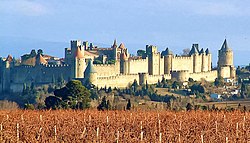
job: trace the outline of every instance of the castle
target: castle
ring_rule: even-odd
[[[226,38],[220,50],[219,49],[217,68],[212,70],[212,56],[208,49],[200,49],[198,44],[193,44],[189,54],[180,56],[178,55],[174,55],[168,48],[160,53],[157,51],[157,47],[152,45],[146,45],[146,50],[140,56],[131,56],[123,43],[118,46],[116,40],[114,42],[110,48],[100,48],[86,41],[82,42],[79,40],[71,41],[70,48],[65,48],[65,57],[60,59],[44,54],[42,50],[32,50],[30,54],[22,55],[21,60],[15,59],[10,55],[6,58],[0,58],[0,92],[21,92],[23,88],[24,84],[34,84],[37,86],[52,84],[57,80],[63,80],[68,81],[72,79],[78,79],[84,82],[88,81],[99,87],[113,87],[125,88],[135,80],[137,80],[139,84],[152,84],[156,83],[164,77],[166,79],[175,79],[179,81],[186,81],[190,78],[198,81],[202,79],[209,81],[214,81],[219,76],[226,78],[235,79],[235,69],[233,63],[233,51],[228,46]]]

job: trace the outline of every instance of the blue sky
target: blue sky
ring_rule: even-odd
[[[217,51],[221,46],[226,36],[229,44],[235,52],[235,64],[248,64],[250,61],[248,54],[250,51],[250,4],[248,0],[189,0],[0,0],[0,39],[4,39],[4,42],[0,43],[0,56],[4,56],[8,53],[18,56],[28,52],[33,48],[40,47],[37,45],[31,45],[32,41],[40,41],[37,43],[48,42],[54,42],[63,43],[61,49],[55,48],[54,52],[52,47],[44,47],[45,51],[53,52],[50,54],[62,57],[65,46],[68,46],[69,41],[73,39],[80,39],[104,45],[111,45],[115,38],[120,42],[124,42],[130,52],[134,52],[138,49],[144,49],[146,44],[151,44],[156,45],[162,50],[168,47],[177,54],[181,53],[183,48],[190,48],[193,43],[199,43],[201,47],[208,48],[213,52],[214,59],[217,55]],[[17,49],[18,44],[11,41],[16,39],[22,39],[22,47]]]

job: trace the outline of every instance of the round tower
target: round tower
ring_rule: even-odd
[[[84,51],[84,47],[81,45],[81,41],[79,40],[75,41],[71,41],[71,55],[70,57],[71,61],[70,59],[71,63],[70,61],[71,69],[71,78],[82,78],[84,77],[83,74],[85,67]]]
[[[95,85],[97,84],[97,74],[96,70],[95,70],[93,65],[92,60],[89,60],[88,64],[84,73],[84,79],[85,77],[88,81],[89,79],[89,82]]]
[[[75,66],[76,70],[76,78],[83,78],[84,76],[83,72],[84,74],[85,62],[84,55],[82,51],[81,51],[79,47],[78,47],[76,52],[75,61],[76,62]]]
[[[225,38],[225,40],[220,50],[219,49],[218,62],[218,67],[229,66],[233,66],[233,52],[231,48],[230,49],[227,43],[227,41]]]
[[[120,60],[121,58],[120,63],[120,73],[124,74],[128,74],[129,72],[128,59],[128,55],[127,57],[126,53],[122,53],[121,56]]]
[[[178,81],[183,81],[181,82],[185,81],[188,81],[189,77],[189,71],[185,70],[181,70],[183,71],[172,71],[171,74],[171,79],[176,79]]]
[[[164,58],[164,74],[170,74],[172,67],[172,60],[173,56],[171,51],[167,48],[163,53],[162,51],[162,55]]]
[[[194,44],[193,43],[192,48],[189,54],[193,59],[193,73],[199,72],[199,67],[198,63],[199,55],[198,48],[198,44]]]

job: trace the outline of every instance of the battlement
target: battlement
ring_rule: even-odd
[[[67,64],[54,65],[50,65],[46,64],[47,65],[42,65],[47,68],[52,68],[65,67],[69,67],[69,65]]]
[[[173,59],[182,60],[191,60],[192,58],[192,56],[173,56]]]
[[[55,68],[64,67],[68,67],[71,65],[65,64],[56,65],[42,64],[38,64],[45,68]],[[25,65],[23,66],[15,66],[15,68],[27,68],[25,69],[30,68],[34,68],[37,66]]]
[[[180,72],[185,73],[189,73],[189,71],[187,70],[174,70],[171,72],[176,73],[182,73]]]
[[[128,61],[133,62],[147,62],[148,59],[147,58],[145,59],[131,59]]]
[[[211,70],[213,71],[208,71],[195,73],[190,73],[190,75],[195,75],[206,74],[215,73],[216,72],[217,74],[217,70]]]
[[[138,74],[118,74],[114,76],[99,77],[97,77],[97,79],[102,80],[106,79],[104,80],[117,79],[129,78],[127,79],[132,78],[134,78],[138,76]]]
[[[118,65],[116,63],[114,64],[93,64],[94,67],[112,67]]]

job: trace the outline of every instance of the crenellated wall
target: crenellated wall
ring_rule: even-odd
[[[97,77],[97,82],[96,86],[99,87],[110,87],[114,88],[115,87],[124,88],[128,87],[128,85],[133,83],[135,79],[138,83],[139,81],[139,76],[138,74],[134,74],[124,75],[120,74],[120,75],[105,77]]]
[[[218,77],[218,73],[217,70],[213,70],[213,71],[202,72],[198,73],[191,73],[189,74],[190,78],[194,79],[192,80],[200,81],[201,79],[205,79],[207,81],[211,81],[212,82]]]
[[[132,74],[144,73],[148,73],[148,58],[144,59],[132,60],[129,60],[129,73]]]
[[[114,63],[116,64],[94,64],[94,68],[96,71],[97,72],[97,76],[114,76],[118,74],[120,74],[120,66],[119,62]]]
[[[173,56],[172,61],[172,67],[171,71],[175,71],[188,70],[189,72],[193,72],[193,57],[183,57],[183,56],[181,57]]]
[[[10,71],[11,76],[10,79],[11,82],[10,91],[15,92],[17,92],[22,91],[23,87],[24,82],[25,83],[29,84],[33,82],[36,84],[46,84],[53,83],[53,79],[55,83],[60,78],[62,78],[67,81],[70,80],[70,73],[71,73],[69,65],[39,65],[37,66],[18,66],[14,68],[11,68]]]

